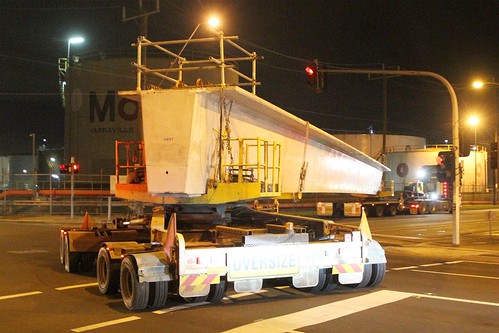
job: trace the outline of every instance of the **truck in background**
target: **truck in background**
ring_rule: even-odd
[[[452,194],[451,183],[444,181],[439,183],[437,175],[438,165],[427,165],[422,167],[418,171],[418,176],[420,179],[415,182],[409,184],[404,187],[404,204],[402,212],[406,214],[428,214],[440,212],[452,213]]]
[[[355,196],[356,200],[352,201],[352,196],[340,197],[334,202],[317,202],[317,216],[331,216],[360,217],[364,208],[367,215],[371,217],[394,216],[398,214],[428,214],[441,212],[452,213],[452,191],[451,184],[446,181],[439,181],[437,175],[439,165],[424,165],[418,171],[418,180],[405,185],[403,193],[395,193],[394,188],[394,182],[391,180],[383,180],[381,184],[380,189],[376,195]]]

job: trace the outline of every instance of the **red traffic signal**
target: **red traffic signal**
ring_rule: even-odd
[[[60,164],[59,167],[60,173],[65,174],[70,174],[71,172],[75,173],[75,174],[79,172],[80,166],[79,164],[75,163],[71,164]]]
[[[305,69],[305,71],[309,77],[314,76],[316,73],[316,69],[314,67],[308,66]]]
[[[310,65],[305,68],[305,72],[306,72],[308,80],[308,84],[315,88],[315,92],[320,93],[324,88],[325,90],[327,79],[326,72],[323,71],[325,70],[320,70],[319,68],[319,64],[318,60],[315,60],[313,65]]]
[[[70,173],[69,165],[67,164],[60,164],[59,167],[60,173]]]
[[[74,164],[71,164],[71,171],[76,174],[77,173],[79,172],[80,166],[80,165],[76,163],[72,163]]]

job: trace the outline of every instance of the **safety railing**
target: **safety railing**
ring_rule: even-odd
[[[120,184],[120,176],[125,175],[127,179],[126,183],[138,184],[139,183],[145,183],[146,179],[145,154],[143,141],[115,141],[115,154],[116,176],[116,182]]]
[[[225,144],[229,144],[230,150],[229,163],[222,164],[226,177],[223,179],[228,182],[247,183],[261,182],[261,193],[280,192],[281,166],[281,144],[267,141],[260,138],[236,138],[234,139],[225,139]],[[232,157],[237,155],[237,161]]]

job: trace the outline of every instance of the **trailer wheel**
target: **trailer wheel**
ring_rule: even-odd
[[[149,283],[149,296],[148,305],[153,308],[163,308],[166,304],[168,297],[168,281],[158,281]]]
[[[385,275],[386,269],[386,263],[379,263],[377,264],[372,264],[372,273],[371,278],[367,285],[371,287],[375,287],[380,284],[380,283],[383,279]]]
[[[384,214],[384,207],[381,205],[375,205],[373,208],[374,212],[374,216],[378,217],[382,217]]]
[[[427,207],[425,203],[420,203],[418,211],[418,214],[422,215],[427,213]]]
[[[333,275],[330,269],[329,269],[326,276],[326,282],[324,288],[321,290],[326,292],[334,290],[338,285],[339,284],[338,279],[338,275],[334,274]]]
[[[207,301],[212,302],[220,302],[225,296],[227,289],[227,282],[226,278],[222,277],[220,279],[220,283],[218,284],[212,284],[210,287],[210,291],[208,295]]]
[[[65,237],[64,238],[64,267],[66,272],[73,273],[78,272],[80,263],[80,254],[76,252],[73,252],[69,250],[69,237],[67,236]]]
[[[120,280],[120,262],[112,261],[108,252],[103,246],[98,252],[96,268],[97,281],[99,290],[102,294],[117,294],[119,288]]]
[[[326,287],[328,282],[327,277],[327,269],[323,268],[319,270],[319,276],[318,283],[317,285],[313,287],[303,288],[298,288],[300,291],[312,293],[317,293],[323,291]]]
[[[389,216],[393,216],[397,215],[397,212],[398,210],[396,205],[390,204],[392,205],[388,205],[385,209],[385,215]]]
[[[347,286],[354,288],[362,288],[367,286],[371,280],[372,276],[372,265],[370,264],[365,264],[364,267],[363,277],[362,281],[356,284],[350,284]]]
[[[139,281],[136,262],[133,257],[127,256],[122,260],[120,272],[120,286],[123,300],[126,307],[130,310],[142,310],[147,306],[149,298],[149,283],[145,282],[141,283]]]

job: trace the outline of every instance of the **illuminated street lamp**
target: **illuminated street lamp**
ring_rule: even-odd
[[[478,118],[475,116],[471,116],[469,119],[468,123],[472,126],[474,127],[474,153],[475,157],[474,166],[474,193],[478,192],[477,191],[477,142],[477,132]]]
[[[492,77],[491,81],[486,82],[479,80],[473,81],[472,86],[476,89],[480,89],[486,86],[494,86],[493,103],[493,119],[492,119],[494,126],[494,138],[493,142],[498,142],[498,125],[497,123],[499,119],[497,113],[498,113],[497,106],[497,96],[498,98],[497,92],[499,83],[495,82],[495,77]],[[497,169],[493,167],[492,172],[492,204],[496,206],[497,200]]]
[[[84,38],[82,37],[73,37],[68,40],[67,57],[67,58],[69,62],[70,54],[70,50],[71,44],[79,44],[84,42]]]

